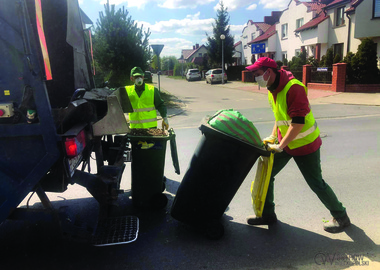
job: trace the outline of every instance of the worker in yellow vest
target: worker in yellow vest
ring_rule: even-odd
[[[167,117],[167,109],[164,102],[161,97],[158,89],[151,85],[144,83],[144,73],[140,67],[135,67],[131,70],[130,77],[131,81],[134,82],[134,85],[125,87],[128,97],[130,104],[127,104],[127,107],[131,107],[129,114],[129,118],[130,128],[133,129],[141,128],[145,129],[152,128],[157,128],[157,114],[156,110],[158,110],[162,118],[162,129],[169,129],[169,123]]]
[[[277,217],[275,213],[274,194],[274,177],[282,170],[289,160],[293,158],[310,188],[315,192],[318,197],[330,212],[333,217],[331,222],[324,223],[324,230],[333,233],[342,232],[344,228],[350,225],[350,220],[343,205],[338,199],[329,185],[323,180],[320,161],[320,149],[322,142],[319,129],[313,116],[307,96],[307,88],[301,82],[294,78],[293,73],[283,70],[277,70],[277,65],[275,61],[266,57],[261,57],[252,65],[245,68],[252,72],[256,80],[260,87],[266,87],[268,90],[268,98],[276,120],[271,135],[263,140],[268,149],[275,152],[272,172],[262,216],[263,217],[247,216],[247,223],[251,225],[269,225],[273,224],[277,221]]]

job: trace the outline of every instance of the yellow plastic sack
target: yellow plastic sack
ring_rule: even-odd
[[[265,157],[261,156],[258,161],[257,169],[255,179],[251,185],[251,191],[252,203],[255,214],[257,217],[261,217],[263,210],[268,189],[270,179],[273,165],[274,153],[271,153],[270,157]]]

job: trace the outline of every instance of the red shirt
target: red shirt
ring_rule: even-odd
[[[287,91],[287,105],[288,109],[287,113],[291,118],[298,117],[305,117],[310,111],[310,104],[308,99],[304,88],[299,85],[295,84]],[[284,149],[287,153],[293,156],[298,156],[307,155],[312,153],[318,150],[323,143],[319,135],[318,138],[311,143],[301,147],[293,149],[286,147]],[[278,87],[273,92],[274,101],[276,102],[277,93],[283,90],[286,85],[290,80],[294,78],[293,73],[283,70],[278,70],[280,78]],[[279,128],[277,131],[279,140],[281,143],[282,138]]]

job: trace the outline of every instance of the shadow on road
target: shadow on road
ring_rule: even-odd
[[[130,244],[105,247],[94,247],[87,244],[82,239],[63,236],[58,222],[48,222],[6,221],[0,227],[0,235],[2,249],[0,265],[2,269],[111,269],[275,269],[304,269],[303,265],[313,266],[317,269],[344,269],[350,266],[348,256],[363,255],[379,262],[380,258],[373,256],[379,252],[379,248],[366,234],[363,230],[353,224],[345,232],[353,241],[338,240],[281,222],[271,226],[255,227],[235,222],[232,216],[224,214],[221,221],[225,227],[225,236],[217,241],[207,239],[195,229],[173,219],[170,215],[171,206],[179,183],[168,179],[167,184],[169,203],[165,209],[152,212],[140,212],[132,207],[129,191],[120,196],[118,214],[136,214],[140,220],[140,230],[138,240]],[[78,218],[78,226],[91,228],[96,220],[98,208],[97,203],[93,198],[52,202],[55,209],[65,206],[69,209],[70,214]],[[34,204],[33,208],[40,208],[41,204]]]

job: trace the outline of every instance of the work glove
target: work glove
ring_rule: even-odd
[[[274,144],[268,143],[267,146],[267,150],[270,151],[277,153],[280,153],[284,150],[280,148],[279,144]]]
[[[162,121],[162,129],[164,129],[168,130],[169,128],[169,123],[167,117],[164,117]]]
[[[269,144],[273,144],[278,143],[277,137],[273,135],[270,135],[270,136],[263,139],[263,143],[266,145]]]

